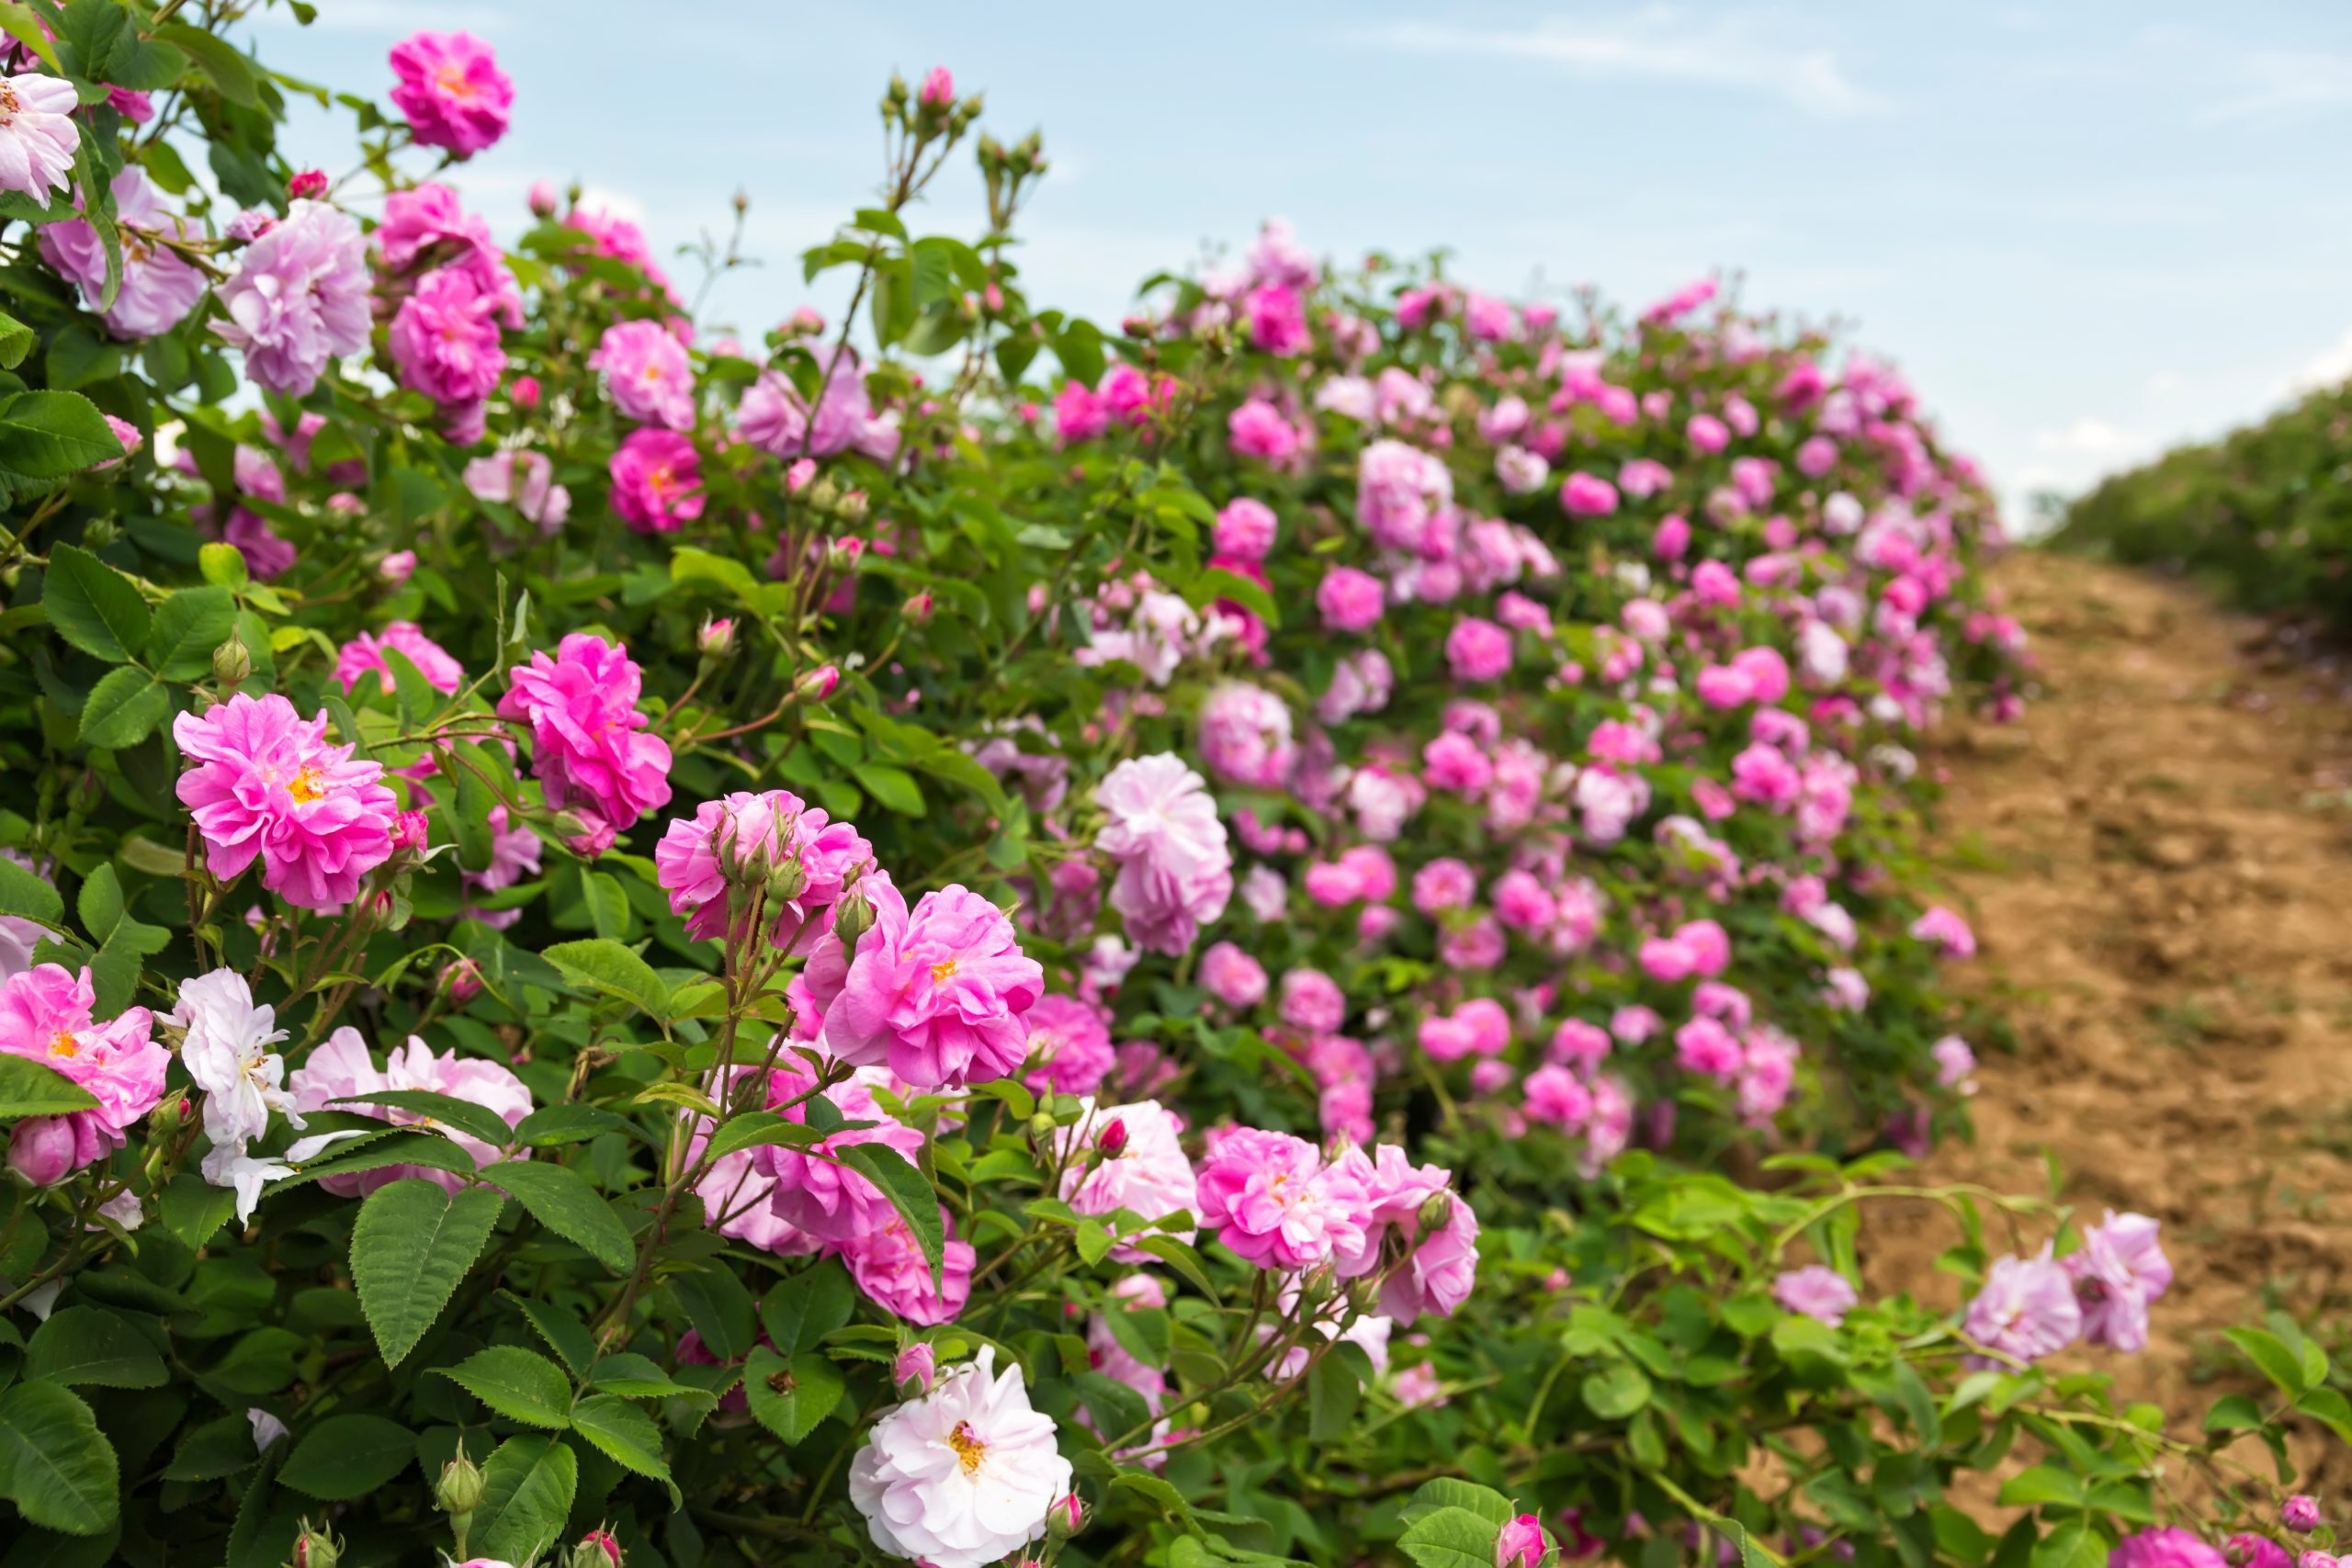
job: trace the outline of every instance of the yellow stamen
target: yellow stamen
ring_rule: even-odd
[[[985,1456],[987,1445],[974,1434],[968,1421],[959,1421],[948,1436],[948,1443],[957,1455],[961,1470],[967,1477],[976,1474]]]
[[[328,791],[322,771],[316,765],[306,765],[300,769],[288,786],[288,793],[294,801],[304,804],[311,803],[322,797]]]
[[[953,958],[931,965],[931,972],[935,985],[944,985],[956,974],[958,967],[958,962]]]
[[[52,1055],[71,1058],[78,1055],[80,1049],[79,1043],[72,1031],[61,1029],[54,1034],[50,1050]]]

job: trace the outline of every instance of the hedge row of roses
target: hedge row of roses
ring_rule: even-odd
[[[636,228],[543,186],[513,247],[439,175],[503,135],[513,87],[479,39],[422,32],[392,51],[393,114],[292,81],[227,41],[235,6],[4,3],[0,626],[0,1100],[12,1175],[0,1259],[0,1483],[27,1562],[722,1562],[868,1558],[935,1563],[1502,1562],[1601,1553],[1656,1568],[1701,1550],[1787,1562],[2202,1565],[2280,1557],[2273,1485],[2242,1465],[2301,1419],[2352,1433],[2324,1353],[2283,1320],[2237,1336],[2271,1393],[2228,1395],[2198,1431],[2109,1401],[2102,1362],[2143,1346],[2172,1271],[2150,1219],[2081,1224],[2043,1199],[1896,1184],[1906,1156],[1962,1124],[1973,1031],[1938,977],[1974,946],[1963,917],[1923,896],[1921,734],[1955,704],[2015,710],[2021,642],[1973,570],[1997,535],[1983,490],[1888,367],[1689,289],[1633,319],[1477,294],[1426,268],[1328,266],[1275,228],[1226,271],[1157,280],[1115,335],[1025,297],[1012,237],[1044,152],[989,138],[944,69],[886,94],[883,194],[805,261],[854,277],[842,322],[804,310],[757,342],[700,325]],[[1925,1195],[1953,1216],[1950,1275],[1865,1301],[1856,1247],[1867,1205]],[[344,181],[288,164],[275,138],[292,93],[351,110],[363,158]],[[924,191],[971,150],[989,220],[974,243],[908,231]],[[1997,1520],[1946,1500],[1954,1475],[2007,1465]],[[2157,1478],[2202,1472],[2196,1517]]]
[[[2142,467],[2111,477],[2068,505],[2051,543],[2061,547],[2188,574],[2228,602],[2259,613],[2314,616],[2336,630],[2352,622],[2352,597],[2345,577],[2352,556],[2352,488],[2346,455],[2352,446],[2352,382],[2314,390],[2294,404],[2213,442],[2180,446]]]

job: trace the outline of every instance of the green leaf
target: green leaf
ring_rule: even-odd
[[[246,587],[250,580],[250,570],[242,551],[235,546],[223,542],[215,541],[202,544],[198,550],[199,570],[207,583],[233,592]]]
[[[743,1384],[752,1416],[786,1444],[796,1444],[807,1438],[840,1404],[847,1384],[839,1368],[820,1355],[806,1351],[788,1357],[762,1347],[753,1348],[745,1364]]]
[[[249,109],[259,103],[258,79],[253,63],[224,39],[187,24],[174,21],[153,30],[153,37],[175,45],[192,58],[226,100]]]
[[[222,1359],[202,1375],[205,1380],[232,1393],[252,1395],[273,1393],[293,1382],[296,1375],[295,1359],[309,1348],[308,1341],[285,1328],[265,1325],[243,1336]]]
[[[119,1516],[117,1458],[86,1404],[68,1389],[51,1382],[27,1381],[0,1392],[0,1495],[11,1499],[28,1522],[72,1535],[91,1536],[106,1530]]]
[[[60,544],[51,549],[43,584],[42,604],[51,623],[68,642],[85,652],[115,663],[128,663],[146,643],[151,628],[151,615],[138,588],[126,577],[77,546]]]
[[[555,1104],[538,1108],[526,1115],[511,1131],[514,1144],[527,1146],[545,1147],[583,1142],[605,1133],[619,1130],[628,1125],[625,1118],[599,1107],[579,1104]]]
[[[113,932],[120,921],[124,911],[124,902],[118,876],[111,864],[101,864],[86,877],[77,897],[76,911],[84,929],[94,942],[102,942]]]
[[[31,347],[38,340],[37,334],[21,321],[0,310],[0,368],[14,369],[23,361]]]
[[[166,1381],[165,1366],[149,1340],[130,1320],[103,1307],[76,1305],[59,1309],[36,1329],[26,1348],[24,1376],[62,1384],[85,1384],[128,1389],[157,1388]]]
[[[51,882],[12,862],[0,858],[0,914],[24,917],[52,927],[60,926],[63,918],[62,899]]]
[[[1204,571],[1196,581],[1195,591],[1203,605],[1219,599],[1232,600],[1273,628],[1280,628],[1281,619],[1278,604],[1269,592],[1259,584],[1220,567]]]
[[[615,1272],[627,1272],[635,1263],[635,1247],[628,1227],[606,1200],[581,1172],[550,1161],[508,1160],[490,1166],[483,1170],[481,1179],[501,1188],[522,1203],[543,1226],[579,1246]]]
[[[405,1177],[379,1190],[366,1200],[355,1223],[350,1247],[351,1273],[362,1307],[387,1366],[396,1366],[426,1333],[483,1248],[503,1204],[503,1195],[487,1188],[467,1188],[453,1197],[428,1179]]]
[[[2079,1506],[2085,1499],[2081,1477],[2072,1472],[2046,1465],[2034,1467],[2008,1479],[2001,1487],[1998,1500],[2001,1506],[2031,1506],[2048,1504]]]
[[[0,400],[0,468],[31,479],[62,479],[123,457],[123,446],[93,402],[76,391],[26,391]]]
[[[672,1275],[668,1284],[708,1350],[721,1361],[732,1361],[746,1355],[754,1342],[756,1325],[753,1303],[748,1291],[732,1271],[720,1266]]]
[[[635,1399],[682,1396],[704,1403],[711,1402],[706,1390],[675,1382],[648,1357],[629,1352],[619,1352],[597,1360],[588,1380],[596,1389]]]
[[[2259,1404],[2250,1396],[2241,1393],[2231,1393],[2217,1401],[2208,1412],[2203,1424],[2206,1430],[2211,1432],[2245,1429],[2258,1427],[2265,1424],[2265,1418]]]
[[[1608,1420],[1623,1420],[1633,1416],[1648,1403],[1652,1389],[1649,1378],[1630,1361],[1621,1361],[1589,1374],[1582,1381],[1580,1391],[1585,1404],[1595,1415]]]
[[[2352,1401],[2335,1389],[2324,1387],[2312,1390],[2297,1402],[2297,1409],[2327,1426],[2344,1443],[2352,1444]],[[2212,1424],[2209,1415],[2208,1427]]]
[[[268,1190],[275,1193],[329,1176],[357,1174],[399,1165],[416,1165],[469,1175],[477,1168],[471,1156],[447,1137],[428,1131],[388,1128],[385,1133],[345,1146],[352,1152],[339,1154],[334,1151],[300,1169],[299,1174],[275,1184]]]
[[[769,1289],[760,1304],[760,1319],[766,1335],[779,1353],[788,1356],[812,1348],[828,1334],[847,1325],[854,1312],[856,1290],[845,1269],[834,1260],[820,1260],[812,1267]]]
[[[1218,1292],[1197,1249],[1173,1235],[1152,1234],[1130,1238],[1128,1245],[1168,1264],[1204,1295],[1215,1300]]]
[[[483,1495],[469,1522],[469,1539],[501,1562],[522,1562],[537,1560],[548,1550],[565,1528],[577,1487],[578,1459],[570,1447],[557,1438],[526,1434],[506,1439],[482,1465]]]
[[[675,1506],[679,1494],[661,1456],[660,1432],[650,1416],[616,1394],[595,1394],[581,1401],[572,1411],[573,1428],[605,1455],[629,1471],[662,1482],[671,1492]]]
[[[50,32],[31,8],[18,0],[6,0],[0,6],[0,28],[36,56],[55,74],[64,75],[64,69],[55,51]]]
[[[905,1221],[923,1252],[936,1287],[944,1264],[944,1233],[937,1194],[926,1179],[895,1149],[878,1143],[853,1144],[839,1150],[842,1162],[869,1178]]]
[[[1397,1549],[1420,1568],[1494,1568],[1496,1541],[1500,1527],[1466,1509],[1454,1506],[1442,1506],[1416,1519],[1397,1540]]]
[[[773,1111],[754,1111],[735,1115],[720,1123],[712,1137],[706,1155],[713,1163],[739,1151],[762,1145],[781,1145],[796,1147],[809,1147],[823,1141],[826,1134],[804,1122],[793,1122]]]
[[[2300,1396],[2307,1387],[2301,1359],[2275,1336],[2261,1328],[2239,1327],[2224,1330],[2224,1337],[2240,1349],[2266,1377],[2291,1396]]]
[[[425,1124],[440,1123],[499,1149],[512,1142],[513,1131],[499,1114],[484,1106],[449,1095],[425,1090],[390,1090],[336,1098],[329,1106],[377,1105],[413,1113],[425,1119]]]
[[[2104,1568],[2109,1548],[2102,1536],[2079,1520],[2071,1520],[2060,1525],[2034,1547],[2030,1559],[2031,1568]]]
[[[1332,1442],[1344,1433],[1354,1417],[1361,1400],[1361,1384],[1357,1371],[1349,1358],[1340,1353],[1327,1353],[1315,1363],[1308,1375],[1310,1415],[1309,1440],[1318,1443]]]
[[[1465,1481],[1449,1477],[1431,1480],[1419,1486],[1400,1517],[1408,1524],[1429,1514],[1447,1507],[1464,1510],[1496,1527],[1498,1530],[1518,1513],[1511,1500],[1498,1491]]]
[[[408,1468],[417,1456],[416,1435],[405,1427],[379,1416],[356,1413],[329,1416],[301,1435],[278,1474],[280,1483],[322,1501],[341,1501],[363,1496],[387,1484]]]
[[[454,1368],[435,1369],[440,1375],[455,1381],[496,1413],[526,1424],[557,1429],[568,1427],[572,1391],[571,1381],[551,1362],[530,1350],[510,1346],[492,1346],[480,1350]]]
[[[903,816],[919,817],[925,813],[925,802],[919,787],[912,776],[900,768],[882,763],[861,763],[851,768],[852,774],[863,788],[886,808]]]
[[[108,671],[91,690],[80,718],[79,739],[88,746],[108,750],[125,750],[146,739],[172,708],[168,691],[143,669],[127,665]]]
[[[186,1429],[164,1474],[165,1480],[188,1482],[219,1480],[248,1469],[259,1457],[251,1419],[242,1411]]]
[[[628,901],[617,879],[604,872],[585,870],[581,877],[583,900],[588,908],[591,925],[599,937],[617,941],[628,932],[629,921]]]
[[[708,581],[727,589],[745,604],[757,608],[759,583],[747,567],[734,558],[717,555],[691,547],[682,547],[671,553],[670,578],[674,582]]]
[[[100,341],[92,332],[77,325],[60,332],[50,344],[42,367],[49,385],[52,389],[75,389],[110,378],[121,372],[122,351],[118,344]]]
[[[209,586],[175,592],[154,614],[153,624],[145,649],[145,661],[163,680],[195,681],[210,674],[213,651],[229,637],[234,626],[237,608],[227,588]]]
[[[584,1373],[594,1360],[595,1344],[590,1331],[575,1315],[547,1303],[526,1299],[508,1292],[500,1292],[519,1308],[537,1333],[554,1349],[574,1376]]]
[[[96,1108],[97,1100],[78,1085],[40,1062],[9,1054],[0,1054],[0,1121],[56,1114]]]
[[[628,1002],[659,1021],[668,1017],[669,988],[643,958],[616,941],[600,937],[560,943],[546,950],[543,955],[571,980],[588,988]]]

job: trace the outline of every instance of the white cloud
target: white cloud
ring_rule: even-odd
[[[2145,451],[2153,445],[2145,436],[2127,431],[2095,417],[2082,417],[2062,427],[2039,431],[2031,438],[2032,450],[2050,457],[2110,461]]]
[[[2296,397],[2352,379],[2352,331],[2346,331],[2329,346],[2302,366],[2290,380],[2284,389],[2284,396]]]
[[[2238,89],[2233,95],[2207,105],[2196,117],[2201,124],[2256,119],[2268,120],[2352,105],[2352,55],[2266,49],[2248,52],[2225,73]]]
[[[1733,15],[1703,19],[1668,7],[1654,6],[1611,17],[1549,17],[1522,28],[1471,28],[1439,23],[1401,22],[1361,32],[1355,41],[1396,52],[1532,60],[1555,64],[1579,76],[1696,84],[1777,97],[1809,114],[1838,119],[1883,113],[1892,107],[1887,100],[1855,83],[1828,49],[1794,47],[1776,38],[1776,32]]]

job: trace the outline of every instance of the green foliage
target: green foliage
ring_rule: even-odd
[[[1109,333],[1028,298],[1014,220],[1044,160],[970,137],[978,100],[910,108],[893,93],[880,203],[803,256],[802,276],[840,269],[857,316],[731,340],[710,322],[692,347],[695,515],[623,525],[624,444],[646,433],[590,359],[608,328],[681,307],[621,229],[575,210],[539,223],[502,263],[516,296],[478,440],[400,371],[390,323],[447,237],[415,269],[378,253],[372,335],[300,397],[248,394],[220,333],[245,208],[282,219],[294,170],[276,141],[290,95],[350,116],[358,195],[445,172],[367,102],[273,71],[218,6],[0,0],[0,27],[84,102],[78,206],[13,197],[0,319],[0,954],[90,974],[89,1027],[22,1031],[0,1052],[0,1120],[21,1156],[0,1199],[0,1529],[7,1563],[287,1562],[301,1521],[333,1518],[347,1563],[459,1556],[541,1563],[609,1522],[633,1562],[864,1562],[873,1554],[848,1479],[876,1421],[985,1348],[1051,1425],[1090,1515],[1039,1557],[1075,1567],[1404,1562],[1486,1568],[1522,1512],[1642,1568],[1717,1549],[1750,1565],[1849,1555],[1857,1568],[2075,1568],[2157,1518],[2190,1517],[2170,1495],[2192,1471],[2213,1500],[2204,1523],[2239,1521],[2267,1492],[2233,1466],[2296,1428],[2352,1436],[2326,1348],[2289,1322],[2232,1332],[2246,1366],[2199,1426],[2118,1404],[2107,1368],[1980,1365],[1962,1306],[1991,1264],[1996,1227],[2073,1248],[2072,1215],[2043,1201],[1908,1186],[1892,1145],[1962,1125],[1935,1044],[1967,1013],[1911,929],[1931,897],[1920,819],[1935,803],[1910,748],[1947,688],[1952,704],[2007,699],[2013,653],[1973,630],[1986,501],[1898,393],[1849,366],[1873,431],[1807,474],[1814,422],[1782,381],[1826,364],[1830,345],[1737,313],[1475,331],[1435,266],[1330,274],[1298,301],[1306,344],[1260,344],[1247,300],[1167,277],[1133,329]],[[917,908],[960,886],[1016,909],[1021,951],[1104,1031],[1091,1066],[1036,1015],[1009,1023],[1033,1055],[992,1081],[911,1080],[836,1059],[821,993],[843,984],[845,910],[886,919],[887,897],[818,895],[809,861],[722,855],[722,892],[691,896],[672,863],[704,801],[787,790],[861,844]],[[1422,1188],[1341,1278],[1337,1256],[1289,1274],[1259,1269],[1166,1193],[1169,1213],[1092,1201],[1119,1106],[1156,1100],[1182,1116],[1182,1158],[1235,1126],[1405,1153]],[[296,897],[271,847],[222,841],[182,799],[187,725],[241,697],[278,698],[402,810],[350,898]],[[1234,857],[1199,939],[1146,941],[1102,846],[1104,779],[1125,761],[1200,759]],[[507,702],[518,667],[589,635],[627,649],[636,699],[577,741],[659,741],[668,805],[607,822]],[[1942,1269],[1866,1300],[1833,1325],[1773,1294],[1786,1270],[1814,1260],[1860,1278],[1860,1213],[1880,1203],[1938,1203],[1956,1235]],[[1674,1032],[1697,1013],[1690,976],[1651,972],[1645,943],[1701,917],[1737,953],[1740,1050],[1730,1077],[1678,1061]],[[1452,531],[1417,553],[1368,537],[1359,487],[1374,441],[1409,438],[1442,475]],[[1559,468],[1670,461],[1672,490],[1566,516],[1554,483],[1505,483],[1512,400]],[[1838,621],[1854,667],[1803,667],[1784,699],[1690,701],[1685,676]],[[1204,974],[1210,942],[1328,977],[1345,1003],[1339,1025],[1226,996]],[[1204,720],[1219,692],[1254,685],[1288,725],[1293,767],[1269,782],[1218,766]],[[1819,736],[1815,829],[1724,783],[1786,726]],[[211,286],[184,321],[142,342],[96,314],[162,247]],[[1524,815],[1508,791],[1428,787],[1425,745],[1490,728],[1523,747]],[[152,1033],[166,1060],[120,1127],[58,1067]],[[1532,1114],[1566,1024],[1657,1015],[1600,1043],[1575,1084],[1622,1113]],[[950,152],[976,143],[986,229],[972,240],[914,231]],[[1471,681],[1445,651],[1468,608],[1517,603],[1508,679]],[[181,1013],[202,976],[234,976],[269,1015],[241,1019],[228,1051]],[[110,177],[128,160],[190,225],[177,247],[124,222]],[[858,1203],[871,1252],[785,1224],[776,1190]],[[1318,606],[1334,567],[1383,576],[1378,625],[1342,634]],[[1506,873],[1585,913],[1505,932],[1492,888]],[[85,220],[103,276],[62,278],[32,243],[42,227]],[[1218,542],[1221,509],[1261,500],[1280,545],[1261,566]],[[1459,1061],[1420,1036],[1476,1001],[1508,1038]],[[1343,898],[1292,891],[1374,849],[1397,886]],[[1679,424],[1702,405],[1755,416],[1739,455],[1702,450]],[[1473,905],[1422,908],[1414,874],[1458,859],[1482,882]],[[1245,408],[1273,408],[1303,441],[1292,457],[1237,450]],[[1418,1279],[1435,1234],[1473,1246],[1462,1296]],[[259,756],[251,789],[308,806],[330,783]],[[1338,712],[1341,656],[1378,653],[1381,702]],[[1616,778],[1603,727],[1643,798],[1611,823],[1577,783]],[[757,434],[754,392],[816,405],[797,434]],[[1385,831],[1348,791],[1408,784],[1419,797]],[[1955,1501],[1996,1472],[2013,1522]],[[154,94],[157,115],[134,127],[109,88]],[[1665,521],[1690,514],[1690,559],[1658,547]],[[901,998],[958,961],[902,965]],[[28,1168],[70,1145],[73,1168],[38,1183]],[[1888,558],[1924,550],[1928,594]]]
[[[2109,478],[2068,506],[2049,542],[2057,547],[2185,572],[2234,604],[2260,613],[2312,615],[2339,633],[2352,626],[2352,383],[2312,391],[2287,409],[2211,443],[2183,446],[2140,468]]]

